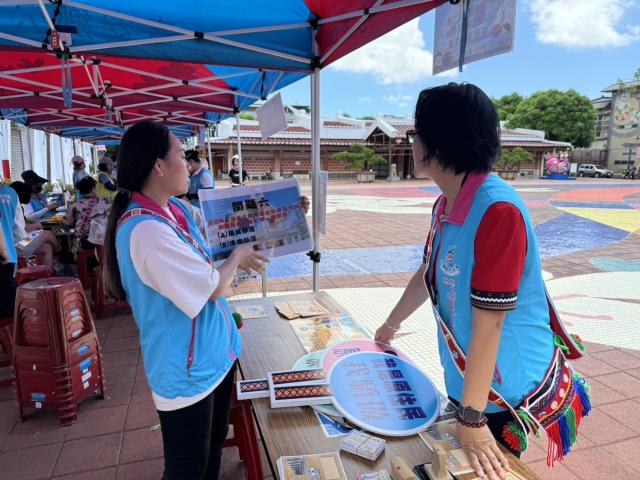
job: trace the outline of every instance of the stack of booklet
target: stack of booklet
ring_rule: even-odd
[[[370,460],[375,461],[385,448],[386,441],[384,439],[378,438],[357,430],[355,430],[340,441],[340,449],[352,453]]]

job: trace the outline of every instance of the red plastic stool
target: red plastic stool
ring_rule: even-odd
[[[30,281],[38,279],[47,278],[51,277],[52,273],[51,268],[47,265],[36,265],[17,269],[16,280],[17,285],[21,285]]]
[[[11,367],[12,345],[12,333],[14,320],[13,317],[2,317],[0,320],[0,345],[2,348],[3,352],[0,356],[0,368]],[[0,381],[0,388],[5,388],[11,386],[13,381],[13,374],[8,378]]]
[[[250,401],[245,400],[239,401],[234,399],[235,403],[233,403],[230,412],[230,425],[233,425],[234,436],[225,440],[224,447],[238,447],[240,459],[244,461],[247,469],[247,480],[261,480],[264,478],[257,436],[257,432],[255,428]]]
[[[82,285],[85,290],[91,288],[90,273],[89,275],[88,261],[95,253],[93,249],[89,250],[80,250],[78,254],[78,277]]]
[[[39,265],[43,265],[44,263],[45,254],[41,253],[36,254],[30,257],[18,257],[18,268],[23,268],[31,266]]]

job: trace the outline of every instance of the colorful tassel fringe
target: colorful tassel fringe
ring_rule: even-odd
[[[562,461],[565,456],[570,452],[577,439],[578,429],[582,419],[590,413],[591,409],[591,405],[589,393],[589,386],[580,374],[574,372],[573,377],[574,377],[575,393],[570,405],[556,421],[546,427],[548,441],[547,464],[551,468],[556,461]]]
[[[578,429],[583,417],[588,416],[592,408],[589,393],[589,385],[580,374],[574,372],[575,395],[571,398],[571,403],[561,416],[545,428],[547,436],[547,465],[553,468],[555,461],[562,461],[577,441]],[[526,450],[528,444],[527,439],[527,432],[523,431],[521,426],[514,422],[508,422],[503,428],[502,436],[506,444],[512,449],[519,452]],[[518,414],[525,422],[531,425],[531,430],[539,434],[539,430],[530,418],[528,413],[522,409],[518,409]]]

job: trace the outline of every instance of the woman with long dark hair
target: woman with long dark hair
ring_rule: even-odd
[[[237,358],[241,351],[241,340],[224,296],[238,268],[248,271],[262,271],[267,260],[246,245],[237,248],[223,264],[214,268],[208,247],[187,207],[173,196],[186,194],[189,180],[186,163],[179,141],[165,126],[145,120],[129,128],[123,137],[118,151],[117,170],[118,193],[115,197],[105,240],[105,281],[109,292],[117,298],[127,297],[140,332],[140,340],[146,375],[159,416],[163,438],[165,461],[164,479],[217,479],[222,449],[228,429],[229,409]]]

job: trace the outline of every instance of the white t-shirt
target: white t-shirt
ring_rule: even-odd
[[[217,287],[220,281],[219,273],[206,261],[179,237],[169,225],[156,220],[143,220],[132,229],[130,240],[130,255],[136,272],[144,284],[170,300],[189,318],[193,318],[199,314]],[[152,396],[157,410],[164,411],[176,410],[196,403],[206,397],[218,386],[219,382],[201,394],[191,397],[178,397],[170,399],[161,396],[152,391]],[[173,218],[167,207],[165,211]]]

